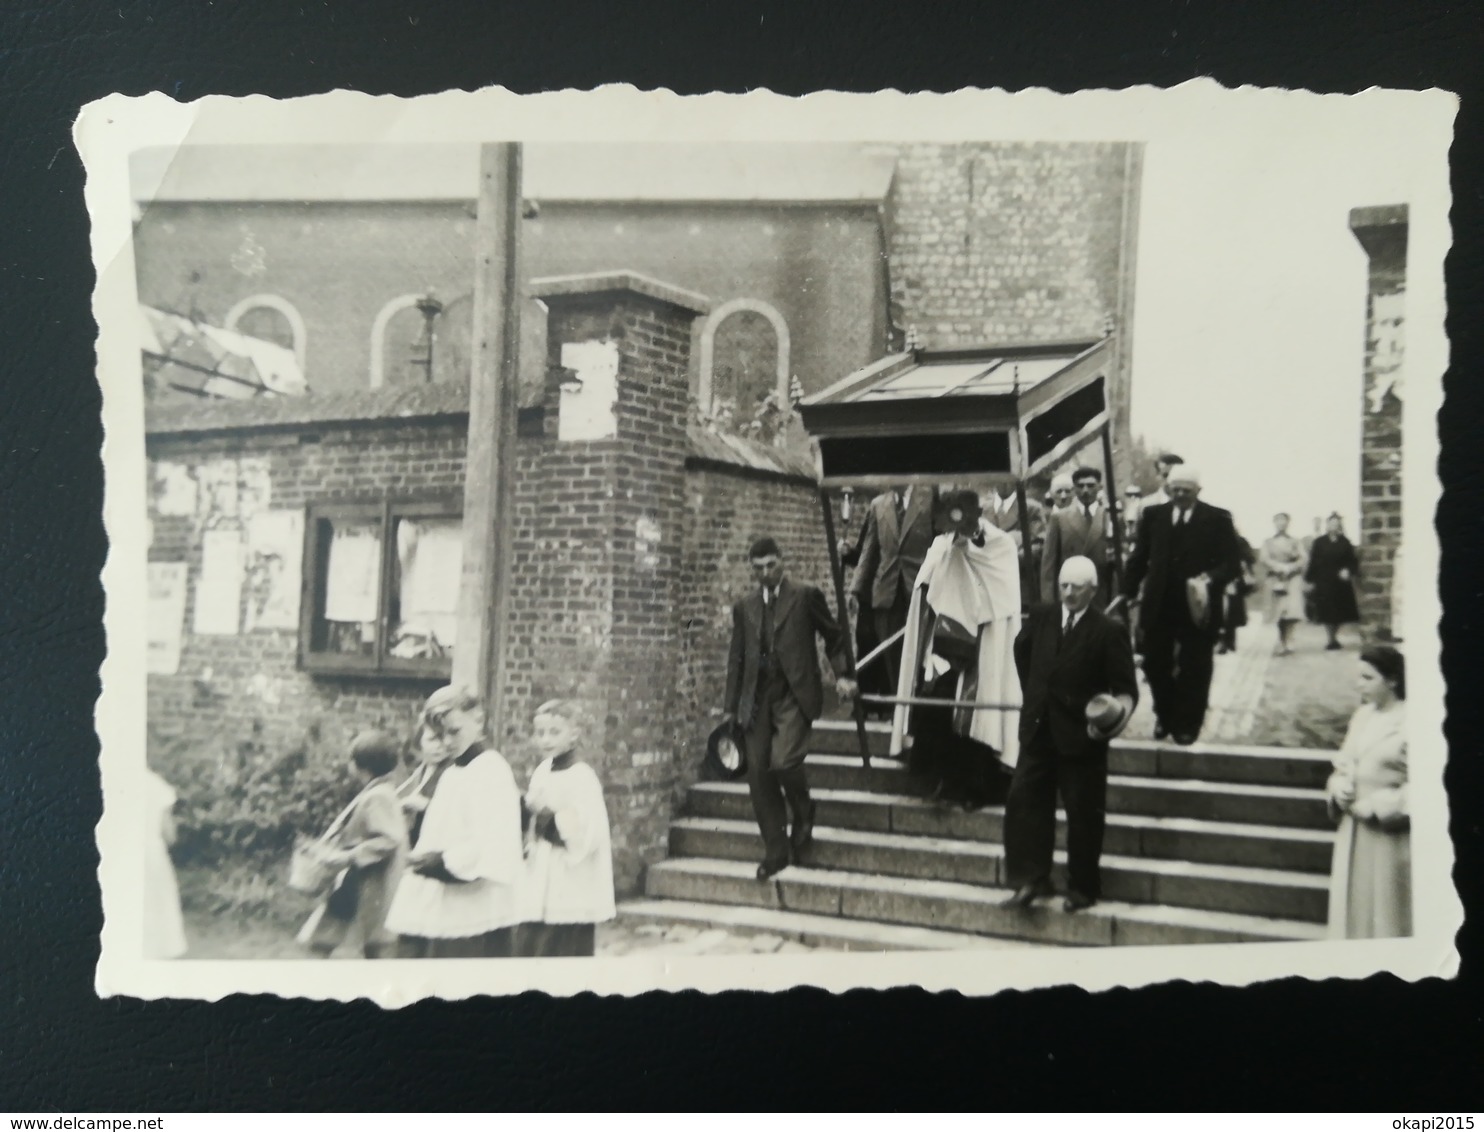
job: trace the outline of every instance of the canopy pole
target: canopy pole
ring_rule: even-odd
[[[1037,580],[1032,564],[1032,544],[1031,525],[1024,479],[1018,474],[1015,481],[1015,490],[1018,514],[1018,523],[1021,539],[1022,609],[1035,603],[1030,593],[1024,592],[1027,586],[1035,588]]]
[[[843,568],[836,533],[832,506],[828,491],[822,487],[818,490],[837,602],[837,612],[845,653],[850,660],[852,673],[856,671],[854,660],[853,635],[846,598]],[[865,723],[864,706],[858,694],[851,702],[863,767],[870,768],[870,753]]]
[[[1111,593],[1116,595],[1122,592],[1123,562],[1121,528],[1122,524],[1121,506],[1115,481],[1114,461],[1111,437],[1111,424],[1105,423],[1101,430],[1101,435],[1107,486],[1108,512],[1112,527],[1113,549],[1112,578]]]

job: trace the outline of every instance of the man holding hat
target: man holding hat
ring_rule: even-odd
[[[1132,602],[1144,587],[1139,611],[1145,674],[1148,680],[1156,718],[1155,739],[1169,737],[1186,746],[1198,739],[1207,710],[1215,647],[1221,630],[1221,593],[1242,571],[1242,552],[1230,512],[1200,501],[1200,474],[1183,462],[1172,470],[1166,486],[1171,502],[1145,506],[1123,582],[1124,595]]]
[[[723,723],[736,722],[742,737],[750,795],[766,851],[756,875],[765,881],[789,865],[811,842],[816,808],[809,794],[804,765],[813,723],[823,710],[823,692],[815,638],[821,638],[837,677],[836,690],[842,699],[851,699],[857,694],[845,631],[837,623],[822,592],[812,585],[792,583],[785,578],[782,552],[774,539],[766,537],[754,541],[747,555],[759,588],[734,606]],[[791,836],[786,823],[792,810]]]
[[[1092,905],[1100,896],[1099,864],[1105,825],[1109,741],[1125,727],[1139,696],[1131,647],[1125,629],[1094,606],[1099,576],[1096,565],[1087,557],[1075,556],[1063,563],[1059,577],[1060,603],[1033,609],[1015,643],[1015,660],[1023,691],[1019,752],[1006,805],[1004,830],[1007,877],[1015,891],[1007,903],[1025,909],[1041,896],[1050,895],[1057,793],[1061,795],[1067,816],[1068,886],[1064,909],[1074,913]]]

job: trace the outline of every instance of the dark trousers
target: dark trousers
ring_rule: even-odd
[[[1064,758],[1055,750],[1048,725],[1042,725],[1028,744],[1022,747],[1013,775],[1006,804],[1004,832],[1007,880],[1011,887],[1047,883],[1051,873],[1055,841],[1055,809],[1058,792],[1067,815],[1068,888],[1096,900],[1100,895],[1099,863],[1106,821],[1107,759],[1106,747],[1073,759]]]
[[[878,644],[905,627],[909,608],[907,600],[899,594],[896,601],[889,609],[873,609],[872,614]],[[889,689],[886,695],[895,696],[897,692],[902,652],[902,640],[893,644],[873,665],[881,665]]]
[[[809,813],[810,799],[804,766],[811,726],[781,675],[773,673],[760,677],[754,716],[743,735],[747,761],[747,777],[753,809],[765,844],[765,860],[771,863],[787,861],[791,855],[786,822],[791,809],[795,823]]]
[[[595,955],[596,941],[596,925],[571,923],[529,923],[521,926],[519,949],[522,955],[532,957],[590,957]]]
[[[512,926],[474,936],[455,938],[439,938],[403,936],[398,949],[398,957],[435,959],[442,958],[510,958],[516,955],[516,928]]]
[[[1147,610],[1143,619],[1143,668],[1149,683],[1155,716],[1174,734],[1199,736],[1209,704],[1209,693],[1214,665],[1213,653],[1215,641],[1210,630],[1197,627],[1192,623],[1181,582],[1177,601],[1168,601],[1159,610]]]

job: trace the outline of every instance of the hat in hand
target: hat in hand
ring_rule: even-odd
[[[1105,740],[1112,737],[1124,726],[1129,714],[1129,710],[1124,702],[1112,695],[1104,693],[1093,697],[1088,703],[1085,712],[1088,723],[1088,734],[1095,739]]]
[[[732,780],[742,777],[746,771],[746,760],[734,722],[724,722],[713,730],[708,738],[705,763],[710,772],[718,778]]]

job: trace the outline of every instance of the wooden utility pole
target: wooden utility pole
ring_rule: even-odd
[[[458,610],[458,637],[453,660],[453,680],[485,696],[493,729],[498,733],[503,682],[503,640],[508,604],[511,534],[513,530],[513,468],[519,364],[521,270],[520,249],[522,155],[519,143],[493,143],[482,145],[476,218],[473,341],[463,517],[463,558]]]

